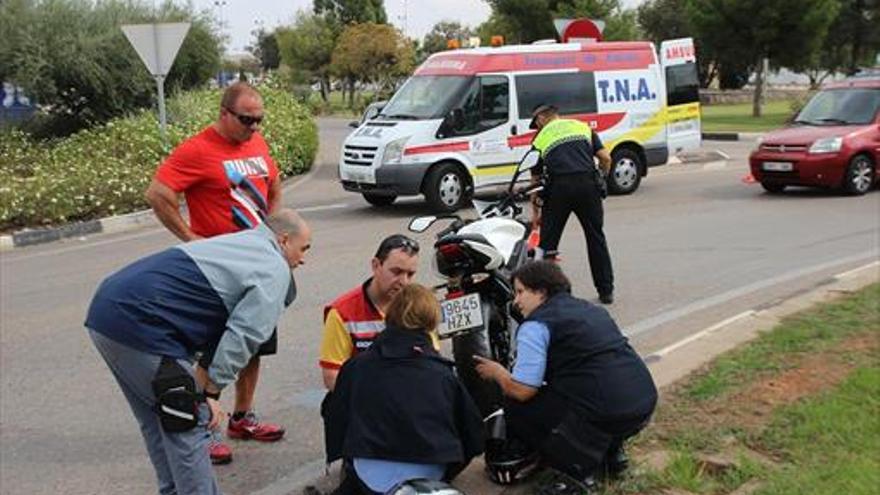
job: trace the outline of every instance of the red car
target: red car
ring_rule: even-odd
[[[853,195],[865,194],[878,179],[880,167],[880,77],[856,77],[827,85],[809,101],[792,122],[784,128],[767,133],[758,143],[758,148],[750,154],[751,175],[770,193],[779,193],[789,186],[811,186],[841,188]]]

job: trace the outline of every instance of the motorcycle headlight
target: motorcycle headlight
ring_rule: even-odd
[[[809,149],[809,153],[813,154],[824,153],[836,153],[840,151],[842,144],[843,138],[839,137],[832,138],[824,138],[816,140]]]
[[[382,164],[396,164],[401,162],[406,141],[410,138],[407,136],[392,141],[387,144],[384,151]]]

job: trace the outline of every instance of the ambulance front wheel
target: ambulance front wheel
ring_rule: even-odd
[[[644,165],[641,156],[636,151],[626,148],[618,148],[612,154],[612,163],[610,172],[607,179],[609,192],[616,194],[629,194],[635,191],[639,187]]]
[[[463,207],[468,200],[470,188],[466,171],[461,167],[453,163],[441,163],[432,168],[425,180],[423,190],[427,202],[434,211],[443,212],[453,212]]]
[[[381,207],[388,206],[394,203],[397,197],[396,195],[392,195],[369,193],[362,193],[364,199],[370,204],[374,206]]]

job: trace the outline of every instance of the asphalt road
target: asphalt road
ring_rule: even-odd
[[[747,174],[746,155],[753,142],[705,142],[705,149],[722,149],[731,159],[654,168],[637,193],[628,197],[611,197],[606,203],[606,229],[615,268],[617,300],[611,311],[642,353],[650,352],[738,313],[798,293],[832,275],[876,260],[880,254],[880,193],[874,191],[863,197],[848,197],[833,193],[798,189],[776,197],[740,180]],[[88,340],[82,322],[90,297],[103,276],[135,259],[174,243],[172,237],[159,228],[131,233],[75,240],[2,253],[0,273],[0,494],[155,494],[154,479],[137,427],[112,377]],[[300,297],[281,321],[280,354],[265,361],[257,402],[260,413],[289,427],[287,436],[275,445],[234,442],[235,462],[217,469],[226,494],[285,494],[302,479],[322,472],[322,431],[317,407],[323,395],[317,361],[323,304],[368,276],[369,258],[379,239],[390,233],[404,230],[411,216],[429,213],[421,199],[402,199],[391,209],[377,210],[337,186],[335,161],[347,120],[320,121],[322,146],[316,170],[285,190],[285,203],[301,209],[314,228],[314,251],[297,273]],[[573,220],[562,240],[563,266],[573,279],[575,294],[592,299],[596,298],[589,278],[582,235]],[[420,280],[435,282],[427,255],[422,258]],[[429,253],[432,232],[417,235]]]

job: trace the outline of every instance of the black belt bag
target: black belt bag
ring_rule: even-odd
[[[198,423],[199,404],[204,401],[203,396],[197,392],[195,382],[191,374],[174,359],[163,357],[158,370],[152,383],[153,390],[157,400],[156,411],[159,416],[164,431],[175,433],[188,431],[194,428]]]

